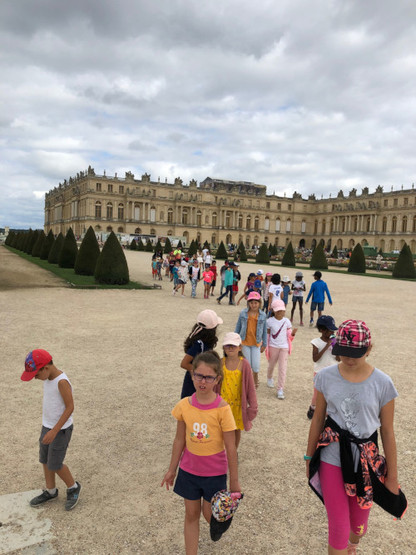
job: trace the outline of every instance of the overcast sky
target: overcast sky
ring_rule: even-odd
[[[0,149],[0,227],[43,227],[44,193],[90,165],[98,174],[131,171],[138,177],[147,171],[154,180],[203,180],[206,176],[265,184],[271,193],[291,195],[295,190],[305,197],[314,192],[318,197],[367,186],[371,193],[379,183],[387,190],[411,187],[416,178],[416,1],[408,0],[351,1],[347,0],[212,0],[208,2],[186,0],[1,0],[0,5]]]

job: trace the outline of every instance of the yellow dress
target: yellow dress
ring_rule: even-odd
[[[235,370],[229,370],[226,366],[226,357],[223,361],[223,368],[224,378],[221,385],[221,397],[230,405],[235,421],[237,429],[244,430],[241,405],[242,387],[242,373],[239,367],[240,367],[242,358],[240,356],[240,362],[238,368]]]

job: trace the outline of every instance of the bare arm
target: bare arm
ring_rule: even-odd
[[[306,454],[307,455],[312,457],[315,452],[319,437],[324,427],[326,412],[327,404],[325,399],[322,393],[318,391],[317,395],[316,408],[311,422],[308,439]],[[309,478],[309,461],[306,461],[306,474]]]
[[[183,357],[180,367],[190,372],[192,371],[192,365],[193,357],[187,354]]]
[[[238,475],[238,471],[237,452],[235,444],[235,430],[227,432],[223,432],[223,436],[225,448],[227,455],[228,463],[229,467],[230,485],[230,492],[241,492],[241,488],[239,482]]]
[[[65,409],[55,426],[48,432],[47,432],[43,438],[42,443],[46,445],[52,443],[56,436],[73,412],[74,408],[74,403],[72,393],[72,389],[69,383],[66,379],[61,379],[58,384],[58,388],[61,395],[65,404]]]
[[[186,429],[186,425],[184,421],[177,421],[177,429],[172,449],[172,453],[169,468],[164,477],[161,484],[161,488],[165,483],[168,491],[170,486],[172,487],[174,482],[178,465],[183,451],[185,446],[186,441],[185,437]]]
[[[397,450],[393,424],[394,418],[394,399],[382,407],[380,414],[381,427],[380,431],[387,467],[387,475],[385,481],[386,487],[393,493],[398,494],[398,482],[397,459]]]
[[[313,352],[312,357],[314,362],[316,362],[321,359],[321,358],[331,345],[331,341],[330,340],[320,352],[317,347],[314,344],[313,347]]]

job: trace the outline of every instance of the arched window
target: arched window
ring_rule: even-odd
[[[254,227],[255,231],[259,231],[259,218],[260,217],[256,216],[254,222]]]
[[[356,215],[353,219],[353,231],[356,232],[358,231],[358,218]]]
[[[395,215],[392,220],[392,232],[396,232],[397,230],[397,218]]]
[[[248,216],[246,218],[246,229],[249,230],[251,229],[251,218],[252,217]]]
[[[95,206],[95,218],[101,218],[101,203],[100,201],[96,201]]]
[[[156,210],[154,206],[153,205],[150,209],[150,222],[155,222],[156,220]]]
[[[264,227],[265,231],[269,231],[270,227],[270,221],[268,217],[266,217],[265,220]]]
[[[323,236],[326,232],[326,221],[324,218],[322,221],[321,227],[322,225],[322,234]]]
[[[212,215],[212,225],[213,227],[217,227],[218,223],[217,225],[217,214],[215,211]]]
[[[124,219],[124,205],[121,203],[119,203],[118,208],[118,219],[120,220]]]
[[[123,233],[124,232],[124,228],[121,226],[119,226],[117,230],[119,233]]]
[[[291,222],[290,217],[286,222],[286,232],[290,232],[291,228]]]
[[[280,232],[281,222],[280,223],[280,218],[276,218],[275,225],[275,230],[276,232]]]
[[[301,227],[301,233],[306,233],[306,221],[304,220],[302,220]]]
[[[107,226],[106,230],[107,232],[111,232],[112,230],[112,226]]]
[[[134,207],[134,220],[139,221],[140,219],[140,206],[137,204],[135,204]]]
[[[240,230],[243,226],[243,216],[244,215],[240,214],[238,216],[238,227]]]
[[[330,221],[330,233],[333,233],[334,231],[334,221],[333,217]]]
[[[316,235],[318,232],[318,222],[316,219],[314,222],[314,234]]]
[[[384,217],[382,221],[382,232],[387,232],[387,217]]]
[[[160,213],[160,221],[163,222],[164,220],[164,213],[162,210]]]
[[[231,226],[231,213],[227,211],[225,215],[225,227],[229,229]]]
[[[370,232],[371,224],[371,218],[369,215],[366,219],[366,231],[369,232]]]
[[[182,224],[184,225],[188,225],[188,210],[187,208],[183,208],[182,211]]]
[[[197,212],[196,221],[196,225],[199,227],[203,226],[202,225],[202,213],[199,209]]]
[[[170,208],[168,210],[168,222],[166,223],[171,224],[173,223],[173,210],[174,209]]]
[[[413,219],[412,231],[415,232],[416,232],[416,216],[414,216]]]
[[[113,217],[113,206],[111,202],[108,202],[106,208],[106,215],[107,219],[112,219]]]
[[[407,232],[407,216],[404,216],[402,220],[402,232]]]

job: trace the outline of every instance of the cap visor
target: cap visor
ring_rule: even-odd
[[[360,358],[365,355],[368,350],[368,347],[354,348],[350,347],[342,346],[335,344],[332,349],[332,354],[334,355],[343,356],[351,358]]]
[[[27,372],[25,370],[21,376],[21,380],[24,381],[29,381],[33,379],[36,375],[38,372],[39,371],[33,372]]]
[[[229,528],[232,522],[233,517],[225,521],[221,522],[217,521],[214,516],[211,516],[210,525],[210,534],[212,541],[218,541],[221,537]]]

